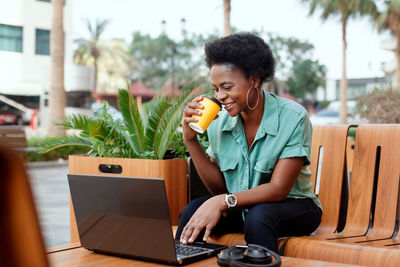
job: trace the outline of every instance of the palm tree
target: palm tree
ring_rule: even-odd
[[[351,16],[360,15],[367,15],[373,14],[376,10],[376,6],[373,0],[302,0],[302,2],[310,4],[310,15],[314,14],[314,13],[318,8],[322,9],[321,19],[325,20],[329,18],[328,17],[332,15],[336,15],[340,16],[342,27],[342,76],[340,86],[340,123],[346,123],[347,119],[347,89],[348,85],[346,73],[346,53],[347,45],[346,36],[347,22]]]
[[[385,2],[385,10],[379,14],[376,21],[378,25],[378,30],[383,30],[387,29],[393,34],[396,39],[396,45],[395,52],[397,60],[396,74],[397,80],[397,87],[400,91],[400,0],[389,0]]]
[[[80,38],[74,41],[78,44],[78,48],[74,52],[74,60],[76,64],[90,65],[94,65],[94,83],[93,88],[96,92],[97,88],[98,72],[98,61],[105,49],[105,45],[101,39],[101,36],[106,28],[110,21],[108,20],[96,20],[93,24],[87,19],[87,24],[88,30],[90,34],[90,38],[86,39]]]
[[[123,39],[115,39],[107,43],[106,52],[102,54],[101,61],[100,59],[98,63],[97,74],[97,89],[99,92],[117,94],[117,88],[122,88],[126,85],[127,73],[129,73],[129,68],[132,61],[136,63],[132,57],[128,53],[128,49],[127,45]]]
[[[228,36],[228,35],[232,34],[232,30],[230,22],[230,18],[231,4],[231,0],[223,0],[224,12],[224,36]]]
[[[61,135],[65,132],[54,124],[54,122],[61,121],[64,117],[64,111],[66,104],[66,93],[64,87],[64,42],[63,19],[63,1],[59,0],[57,1],[52,1],[52,10],[53,14],[52,19],[52,26],[50,38],[51,69],[51,76],[49,96],[49,119],[47,125],[47,136],[53,136]]]

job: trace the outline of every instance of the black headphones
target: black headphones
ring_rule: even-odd
[[[243,246],[239,245],[228,248],[221,251],[217,256],[217,261],[219,265],[225,267],[247,267],[251,266],[264,267],[279,267],[281,264],[281,260],[280,256],[276,253],[264,247],[258,245],[250,244],[247,246]]]

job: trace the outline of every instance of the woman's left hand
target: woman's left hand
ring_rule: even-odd
[[[180,239],[181,243],[185,244],[194,242],[199,234],[203,228],[206,228],[203,240],[205,243],[210,235],[211,231],[218,222],[220,218],[222,213],[227,209],[224,194],[213,197],[209,199],[200,206],[183,229]]]

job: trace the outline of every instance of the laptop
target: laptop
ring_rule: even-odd
[[[113,176],[68,174],[68,181],[81,243],[83,247],[94,252],[176,265],[182,265],[213,256],[227,246],[207,243],[193,243],[184,245],[174,240],[172,230],[165,188],[163,179],[155,178],[117,177]]]

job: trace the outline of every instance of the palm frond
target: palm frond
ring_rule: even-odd
[[[152,98],[152,100],[142,105],[141,115],[145,130],[146,128],[147,130],[147,124],[150,118],[150,116],[161,102],[166,100],[166,96],[160,92],[156,95],[156,96]]]
[[[144,130],[143,124],[138,108],[133,98],[130,94],[128,90],[124,89],[119,89],[118,96],[118,103],[119,109],[122,114],[124,121],[126,127],[129,133],[130,138],[127,140],[135,154],[137,154],[140,158],[144,153],[145,149],[145,145]]]
[[[65,128],[64,129],[80,130],[84,132],[86,134],[91,136],[95,136],[98,138],[104,138],[104,137],[107,133],[105,132],[107,121],[107,120],[96,118],[91,118],[87,116],[80,114],[73,114],[66,117],[65,117],[63,122],[56,125],[59,125]]]
[[[164,96],[163,98],[158,98],[153,102],[157,104],[153,109],[149,116],[146,126],[146,132],[145,136],[146,146],[146,150],[150,151],[154,151],[154,158],[160,156],[156,153],[158,145],[160,145],[162,133],[165,131],[165,122],[164,124],[166,114],[168,109],[170,108],[172,104],[168,102]]]
[[[80,114],[72,114],[70,115],[65,117],[63,121],[63,122],[56,124],[63,127],[65,128],[63,129],[85,130],[87,130],[88,126],[93,119],[87,116]]]
[[[155,133],[153,148],[155,152],[155,159],[162,159],[178,128],[180,124],[184,107],[188,101],[192,98],[192,93],[195,88],[197,84],[193,83],[183,89],[180,96],[173,102],[165,112],[162,117],[158,123],[157,130]]]
[[[106,127],[110,124],[110,121],[105,121],[97,119],[89,121],[87,128],[87,129],[89,136],[94,137],[101,139],[104,139],[107,134],[108,134],[107,128],[111,128],[110,127]],[[112,125],[112,120],[111,123]]]
[[[148,101],[148,102],[142,104],[141,109],[141,116],[144,128],[145,129],[147,128],[147,124],[149,119],[149,116],[151,112],[152,109],[153,111],[153,104],[155,100],[155,98],[153,98],[152,101]]]
[[[69,146],[73,146],[92,147],[92,143],[88,137],[81,136],[75,135],[68,135],[64,136],[52,137],[44,139],[40,144],[41,149],[38,151],[41,153],[46,153],[52,150],[62,147]]]

